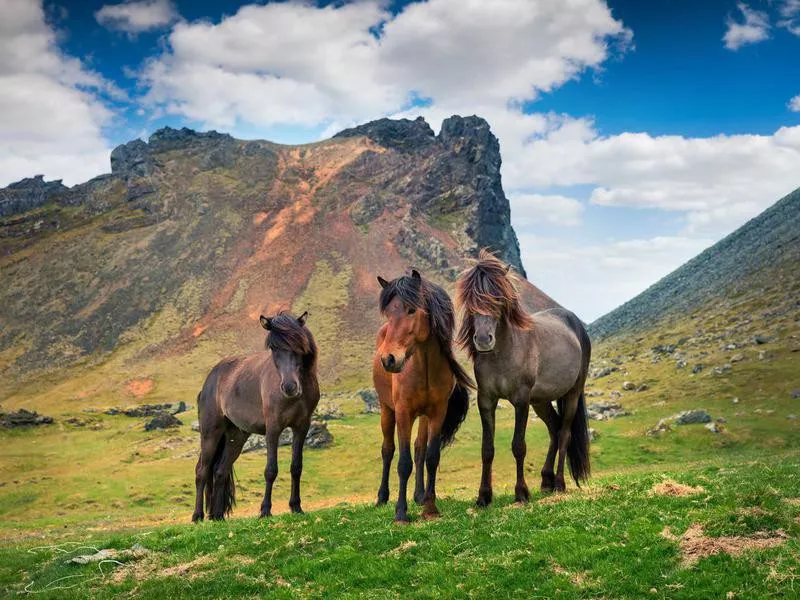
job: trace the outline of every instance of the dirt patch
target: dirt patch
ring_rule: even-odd
[[[709,537],[704,534],[702,526],[696,523],[690,526],[683,535],[679,538],[672,533],[668,526],[660,533],[665,539],[678,542],[684,567],[692,566],[702,559],[722,552],[734,556],[750,550],[762,550],[775,547],[785,543],[788,538],[787,534],[781,529],[774,532],[757,532],[749,536],[735,536]]]
[[[126,382],[126,390],[128,393],[136,398],[142,397],[151,392],[154,387],[154,383],[153,379],[141,378],[139,379],[133,379]]]
[[[411,540],[407,540],[394,549],[384,553],[384,556],[394,556],[396,557],[413,548],[417,546],[417,542]]]
[[[160,577],[168,577],[172,576],[185,577],[191,580],[196,578],[201,574],[196,572],[198,568],[207,565],[215,560],[212,555],[202,555],[189,562],[183,563],[161,570],[159,574]]]
[[[793,506],[800,507],[800,498],[787,498],[783,500],[788,504]]]
[[[700,494],[706,491],[702,486],[693,486],[685,485],[670,479],[666,479],[652,487],[649,493],[651,496],[654,495],[674,497],[685,497]]]

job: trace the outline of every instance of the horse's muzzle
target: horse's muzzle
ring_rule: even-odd
[[[493,351],[495,347],[495,341],[494,336],[490,335],[486,337],[473,336],[473,343],[475,348],[478,353],[485,353]]]
[[[393,354],[389,354],[381,357],[381,362],[385,370],[391,373],[400,373],[402,370],[405,362],[405,358],[400,359],[396,358]]]
[[[301,386],[297,383],[293,382],[289,382],[281,385],[281,391],[287,399],[293,399],[298,397],[302,394],[302,390]]]

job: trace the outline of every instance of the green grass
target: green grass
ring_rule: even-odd
[[[87,547],[75,548],[65,540],[38,539],[6,546],[0,553],[0,586],[12,594],[24,590],[41,592],[41,598],[115,597],[122,594],[145,598],[178,597],[413,597],[678,598],[723,598],[731,591],[737,599],[791,595],[798,573],[799,531],[800,459],[793,453],[778,460],[707,466],[668,473],[681,483],[703,486],[703,493],[685,497],[664,497],[649,493],[663,475],[632,475],[601,478],[583,493],[574,492],[554,502],[542,501],[537,493],[527,507],[515,507],[510,496],[500,496],[489,510],[476,510],[468,500],[442,499],[442,519],[428,522],[417,519],[408,527],[392,525],[392,508],[345,504],[300,516],[285,515],[268,520],[248,518],[223,522],[149,528],[113,534],[72,532],[69,540]],[[785,531],[788,538],[777,547],[732,556],[724,553],[703,558],[694,566],[683,565],[679,542],[661,535],[666,526],[678,536],[693,524],[700,524],[708,536],[747,536],[759,532]],[[124,549],[140,543],[150,553],[127,563],[81,566],[65,563],[68,558],[100,548]]]

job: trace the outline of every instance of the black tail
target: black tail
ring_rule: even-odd
[[[469,405],[469,392],[466,386],[457,382],[449,399],[445,418],[442,426],[441,437],[441,447],[443,448],[449,445],[453,440],[456,433],[466,417]]]
[[[223,456],[227,439],[227,435],[223,435],[220,440],[216,449],[210,477],[206,489],[206,507],[208,514],[213,518],[219,519],[230,515],[236,503],[235,494],[235,480],[234,470],[232,465],[224,481],[223,488],[223,493],[217,499],[214,481],[214,475]],[[217,504],[214,503],[216,498]]]
[[[576,412],[571,425],[571,431],[570,442],[567,448],[567,460],[570,472],[577,486],[580,487],[580,482],[587,480],[591,472],[589,450],[589,439],[588,420],[583,390],[581,391]],[[563,400],[559,399],[558,404],[559,413],[563,415]]]

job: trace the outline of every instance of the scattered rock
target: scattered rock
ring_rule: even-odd
[[[9,429],[14,428],[36,426],[51,424],[55,421],[50,416],[40,415],[34,411],[29,411],[25,409],[19,409],[18,411],[9,413],[0,412],[0,424],[4,427]]]
[[[594,428],[588,428],[589,436],[589,442],[592,443],[599,439],[600,435]]]
[[[798,416],[794,414],[790,414],[786,416],[787,420],[794,421],[798,419]]]
[[[761,335],[756,335],[753,339],[754,341],[757,345],[761,345],[766,344],[770,342],[772,338]]]
[[[174,415],[167,412],[162,412],[155,415],[144,427],[145,431],[150,431],[158,429],[166,429],[176,427],[182,425],[182,422],[176,417]]]
[[[590,397],[588,398],[595,397],[599,397],[604,395],[604,391],[587,391],[589,392],[585,392],[585,397]]]
[[[724,417],[718,417],[714,420],[718,423],[721,424],[725,424],[727,423],[727,419]]]
[[[322,422],[312,422],[306,437],[304,446],[312,448],[325,448],[331,445],[334,439],[328,428],[327,424]],[[244,446],[242,452],[245,453],[266,449],[266,441],[263,435],[254,434],[249,437]],[[291,445],[293,441],[293,436],[291,428],[287,428],[281,434],[279,438],[278,445],[283,446]]]
[[[735,363],[743,361],[745,358],[744,354],[740,353],[737,353],[730,358],[730,363]]]
[[[704,368],[704,365],[698,363],[692,367],[692,374],[697,374],[701,372]]]
[[[738,404],[740,401],[738,397],[735,397],[731,400],[733,404]]]
[[[324,421],[344,419],[344,415],[339,404],[327,400],[326,402],[319,404],[316,409],[314,415],[314,419]]]
[[[103,413],[111,416],[122,415],[130,417],[144,417],[155,416],[163,412],[174,414],[185,411],[187,407],[185,403],[182,401],[177,404],[168,403],[162,404],[146,404],[124,409],[114,407],[107,410]]]
[[[173,415],[179,414],[186,411],[187,410],[187,406],[185,402],[184,401],[180,401],[177,405],[173,405],[173,409],[169,412]]]
[[[711,415],[702,409],[695,409],[693,410],[683,411],[669,418],[674,420],[676,425],[682,425],[702,423],[708,423],[712,421]]]
[[[668,345],[657,345],[652,347],[651,350],[654,354],[670,354],[674,353],[677,348],[677,344],[670,344]]]
[[[659,420],[655,426],[646,432],[646,435],[649,436],[657,435],[668,432],[672,430],[671,424],[670,424],[668,419],[663,418]]]
[[[618,367],[605,366],[600,368],[594,369],[592,370],[591,375],[592,379],[597,379],[608,376],[608,375],[619,370]]]
[[[199,432],[200,430],[200,424],[198,420],[195,420],[191,425],[191,427],[192,431]]]
[[[732,365],[728,363],[726,363],[721,366],[717,367],[716,366],[713,370],[714,374],[721,375],[731,371],[732,367]]]
[[[676,361],[676,368],[677,368],[681,369],[686,367],[688,364],[686,360],[681,359]]]
[[[380,405],[377,393],[371,389],[363,389],[357,392],[364,404],[364,409],[362,410],[362,414],[380,414]]]
[[[632,382],[630,381],[624,381],[622,385],[622,389],[626,391],[632,391],[636,389],[636,385]]]
[[[601,421],[613,418],[630,415],[630,413],[623,408],[621,404],[613,402],[593,402],[588,404],[587,408],[587,412],[589,419]]]
[[[613,399],[618,399],[622,397],[622,395],[619,391],[615,390],[614,390],[610,392],[609,396]]]
[[[793,389],[790,395],[794,399],[800,399],[800,389]]]
[[[638,386],[635,391],[638,392],[648,391],[649,387],[648,385],[643,383]]]
[[[737,346],[736,344],[732,343],[727,345],[726,345],[724,349],[728,351],[731,351],[736,350]]]
[[[764,350],[760,350],[758,356],[759,360],[766,360],[771,358],[773,354],[769,351]]]
[[[722,429],[718,426],[716,422],[710,422],[705,425],[706,429],[713,433],[720,433]]]

